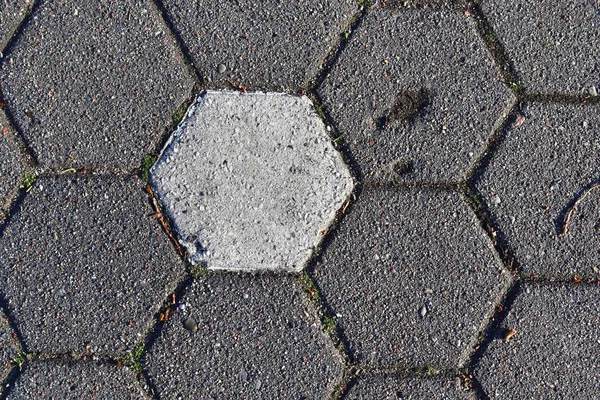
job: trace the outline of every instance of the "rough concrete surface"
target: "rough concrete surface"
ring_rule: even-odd
[[[504,291],[509,279],[490,242],[459,192],[403,190],[390,188],[368,189],[362,192],[324,252],[313,273],[324,300],[337,316],[337,321],[349,343],[349,350],[359,364],[373,367],[410,366],[445,368],[456,368],[465,362],[477,335]]]
[[[600,43],[600,5],[597,0],[565,0],[561,1],[547,0],[482,0],[482,9],[497,37],[504,47],[526,91],[541,93],[552,93],[597,95],[600,90],[600,65],[598,61],[597,50]]]
[[[598,330],[598,324],[600,320],[600,306],[598,302],[600,287],[569,284],[552,285],[525,284],[500,329],[504,334],[491,342],[475,370],[476,375],[490,399],[501,398],[528,399],[532,398],[573,399],[596,399],[600,390],[600,338]],[[514,334],[509,341],[502,339],[508,330],[515,330]]]
[[[505,236],[507,244],[525,273],[571,279],[575,275],[592,278],[600,276],[600,254],[598,247],[600,228],[600,143],[597,138],[600,127],[600,107],[596,105],[565,105],[532,103],[522,106],[518,119],[510,128],[493,153],[490,161],[476,185],[489,209],[493,222],[498,225],[501,235]]]
[[[16,334],[11,327],[6,316],[2,313],[0,316],[0,379],[4,380],[10,371],[14,367],[12,360],[18,356],[21,350]]]
[[[145,364],[161,398],[203,398],[292,399],[313,398],[327,399],[341,378],[342,366],[340,358],[329,339],[322,331],[315,312],[310,306],[306,294],[301,291],[295,278],[283,276],[217,274],[195,280],[181,301],[180,311],[171,316],[161,330],[160,336],[149,350]]]
[[[189,110],[185,119],[163,151],[159,160],[151,171],[151,182],[193,264],[205,263],[209,269],[246,270],[286,270],[299,271],[306,263],[353,188],[352,178],[340,155],[333,146],[323,123],[315,113],[309,98],[273,93],[210,92],[201,96]]]
[[[5,55],[0,72],[0,80],[7,104],[20,130],[42,164],[55,167],[120,168],[137,168],[144,153],[152,151],[167,125],[171,124],[171,116],[188,96],[193,82],[180,54],[151,2],[142,0],[104,3],[61,1],[42,1],[9,52]]]
[[[360,377],[348,392],[344,398],[348,400],[369,400],[373,399],[384,400],[475,400],[476,398],[473,392],[467,391],[462,387],[458,378],[452,379],[441,377],[428,377],[402,378],[389,375],[372,375],[368,376]]]
[[[144,336],[161,304],[184,273],[184,266],[158,223],[149,216],[152,212],[140,181],[134,178],[62,175],[64,176],[39,178],[31,191],[9,220],[0,239],[0,249],[2,289],[15,322],[20,329],[26,350],[60,354],[74,351],[80,354],[98,353],[112,355],[130,350],[144,340]]]
[[[398,181],[419,181],[423,182],[460,181],[484,151],[495,124],[514,99],[508,88],[502,83],[482,40],[477,35],[471,21],[458,9],[445,7],[438,9],[376,7],[363,20],[320,88],[319,92],[365,177]]]
[[[207,81],[225,83],[229,80],[253,88],[294,88],[305,87],[316,75],[327,54],[341,39],[341,35],[348,27],[358,9],[358,2],[354,0],[334,0],[312,1],[247,0],[220,2],[189,2],[182,0],[162,0],[169,18],[188,49],[197,68]]]
[[[16,193],[23,178],[24,170],[24,166],[20,155],[20,151],[16,143],[13,131],[7,121],[4,114],[0,110],[0,203],[0,219],[3,212],[8,210],[10,202]]]
[[[7,399],[62,399],[66,400],[97,399],[109,400],[116,399],[131,400],[135,399],[144,400],[151,399],[144,392],[136,379],[136,375],[130,370],[124,367],[117,367],[113,365],[104,365],[84,361],[68,363],[61,363],[50,361],[35,361],[27,364],[23,372],[9,392]]]
[[[0,54],[11,37],[14,31],[18,26],[32,2],[32,0],[0,0]]]

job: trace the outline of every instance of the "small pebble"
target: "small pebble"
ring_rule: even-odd
[[[259,380],[257,380],[255,384],[255,387],[258,391],[261,388],[262,384],[263,383]]]
[[[419,314],[421,318],[424,318],[425,317],[427,313],[427,309],[426,306],[422,306],[419,310]]]
[[[557,182],[553,182],[550,187],[550,188],[551,191],[555,191],[559,189],[559,184]]]
[[[598,96],[598,94],[597,90],[595,86],[591,86],[589,89],[589,93],[593,96]]]
[[[498,195],[494,195],[496,196],[493,196],[491,200],[493,205],[497,205],[501,203],[501,200],[499,196]]]
[[[243,381],[247,381],[248,379],[248,373],[243,368],[239,373],[239,378]]]
[[[195,321],[191,318],[187,318],[184,322],[184,328],[189,331],[193,333],[197,331],[197,325]]]
[[[219,64],[217,69],[218,71],[218,73],[224,73],[226,70],[226,66],[223,64]]]
[[[425,294],[433,294],[433,289],[429,288],[427,288],[424,290]]]

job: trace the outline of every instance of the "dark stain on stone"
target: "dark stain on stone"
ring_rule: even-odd
[[[382,129],[397,121],[405,121],[413,119],[418,116],[429,103],[430,94],[426,89],[420,88],[422,89],[411,89],[400,92],[396,98],[391,108],[382,116],[378,120],[378,128]]]
[[[409,173],[413,172],[413,164],[411,161],[401,160],[396,160],[392,165],[392,171],[397,174],[400,175]]]

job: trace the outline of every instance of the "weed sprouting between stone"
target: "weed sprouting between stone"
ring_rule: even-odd
[[[141,164],[139,174],[140,178],[144,181],[147,182],[149,178],[149,172],[152,167],[156,162],[157,161],[157,157],[153,155],[147,154],[143,157]]]
[[[20,188],[25,190],[26,192],[30,192],[32,188],[36,178],[36,175],[32,173],[26,173],[23,178]]]
[[[133,349],[133,351],[123,356],[116,358],[117,363],[121,363],[126,365],[136,372],[141,372],[143,368],[142,365],[142,360],[144,353],[144,345],[145,344],[141,343]]]

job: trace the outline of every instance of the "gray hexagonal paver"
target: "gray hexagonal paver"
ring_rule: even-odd
[[[27,9],[31,4],[33,0],[2,0],[0,3],[0,52],[2,52],[5,46],[23,18]]]
[[[140,180],[128,177],[72,176],[64,175],[59,177],[45,177],[37,180],[33,188],[16,211],[9,219],[0,241],[2,292],[8,300],[16,324],[20,329],[26,350],[48,353],[95,353],[112,355],[125,352],[143,340],[146,330],[152,325],[155,314],[170,291],[185,272],[184,265],[158,223],[150,217],[152,211]]]
[[[40,361],[27,364],[24,370],[10,390],[7,399],[63,399],[68,400],[91,399],[98,399],[149,400],[150,396],[144,393],[132,371],[124,367],[117,367],[113,365],[104,365],[93,362],[83,362],[62,363],[51,361]]]
[[[236,1],[191,3],[184,0],[164,0],[163,4],[171,21],[190,53],[194,63],[206,80],[226,83],[230,80],[250,87],[289,88],[305,87],[317,73],[327,54],[338,42],[342,33],[349,25],[358,8],[357,0],[328,0],[316,1],[242,0]]]
[[[210,92],[200,97],[188,112],[186,118],[165,148],[151,172],[151,181],[174,226],[180,241],[188,251],[192,264],[205,263],[210,269],[251,270],[286,270],[297,271],[303,268],[331,222],[353,188],[352,178],[340,155],[333,146],[322,121],[317,117],[308,98],[272,93]]]
[[[342,368],[341,360],[329,339],[322,331],[315,312],[310,306],[306,295],[299,289],[297,280],[288,276],[219,274],[196,280],[182,299],[184,310],[176,313],[167,321],[158,338],[149,351],[145,363],[161,398],[202,398],[327,399],[341,378]]]
[[[337,321],[349,342],[349,350],[359,364],[369,366],[454,368],[461,365],[468,356],[476,336],[504,292],[510,279],[498,258],[490,241],[460,194],[455,192],[414,190],[370,187],[363,191],[324,252],[322,258],[314,268],[313,275],[325,301],[337,315]]]
[[[318,90],[366,178],[429,182],[460,181],[485,149],[488,139],[493,133],[495,121],[502,117],[507,106],[513,102],[513,96],[503,84],[483,43],[467,18],[457,9],[446,7],[440,9],[386,8],[375,7],[363,20],[329,75]]]
[[[7,105],[15,119],[16,124],[42,164],[54,167],[137,168],[144,153],[152,150],[171,121],[171,116],[189,95],[193,81],[174,42],[151,1],[140,0],[104,3],[61,1],[42,1],[3,60],[0,76]]]
[[[20,155],[20,151],[14,139],[14,133],[7,121],[3,112],[0,110],[0,160],[2,160],[0,163],[0,214],[7,211],[10,200],[15,194],[18,189],[24,173],[24,166]]]
[[[13,358],[17,357],[21,351],[20,345],[14,331],[12,329],[5,315],[2,313],[0,316],[0,380],[4,381],[13,366],[12,362]]]
[[[552,0],[485,0],[481,1],[482,9],[503,46],[526,90],[544,93],[589,94],[597,96],[600,91],[600,65],[598,61],[597,50],[600,43],[600,5],[597,0],[564,0],[559,2]]]
[[[374,375],[359,378],[355,384],[348,392],[344,398],[350,400],[369,400],[373,399],[384,400],[394,400],[398,399],[415,400],[419,399],[426,400],[475,400],[476,398],[473,392],[467,391],[461,387],[459,379],[450,379],[443,377],[434,377],[402,378],[394,376]]]
[[[502,336],[492,341],[475,369],[475,374],[490,399],[501,398],[509,398],[596,399],[600,390],[600,335],[598,329],[600,318],[600,287],[579,285],[549,285],[525,284],[499,330],[506,332],[509,328],[516,332],[508,342]]]
[[[525,273],[569,279],[576,274],[589,278],[598,277],[600,273],[600,252],[598,246],[600,231],[599,209],[600,205],[600,145],[598,138],[600,127],[600,107],[593,105],[532,104],[522,106],[520,121],[512,126],[493,154],[481,178],[476,185],[489,209],[492,219]]]

